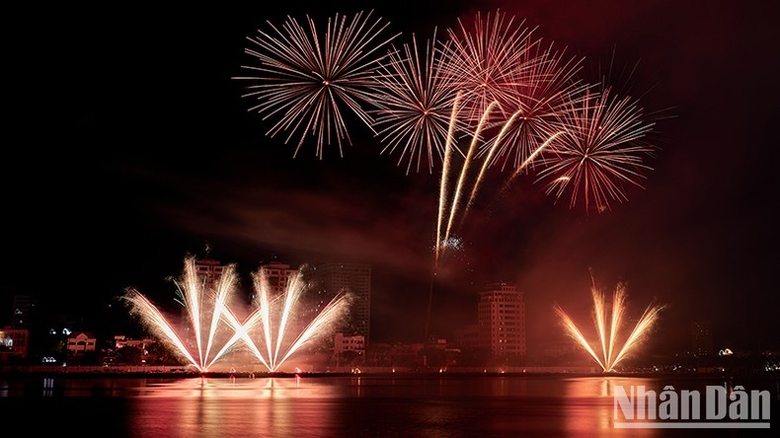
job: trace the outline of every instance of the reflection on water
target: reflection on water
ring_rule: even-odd
[[[301,384],[300,379],[240,379],[236,380],[220,379],[187,379],[172,382],[153,384],[141,388],[135,393],[129,416],[135,419],[145,419],[129,426],[129,432],[134,436],[179,436],[184,437],[209,436],[218,437],[241,436],[279,436],[310,435],[306,430],[318,429],[323,432],[328,430],[332,408],[326,399],[333,394],[322,390],[329,388],[322,384]]]
[[[108,418],[113,425],[107,436],[160,437],[225,437],[258,436],[288,437],[403,436],[458,437],[513,436],[666,436],[670,435],[691,436],[691,431],[647,429],[614,429],[613,392],[615,386],[644,385],[648,388],[660,389],[667,384],[704,386],[705,382],[669,382],[665,380],[621,377],[499,376],[443,376],[439,377],[401,376],[361,376],[340,377],[240,378],[78,378],[56,377],[0,380],[0,409],[8,416],[38,410],[53,421],[28,424],[33,431],[51,432],[67,430],[74,418]],[[93,422],[81,422],[78,429],[85,435],[108,432]],[[772,381],[773,404],[778,404],[776,382]],[[713,431],[702,430],[700,436],[711,436]],[[738,429],[729,436],[740,436]]]

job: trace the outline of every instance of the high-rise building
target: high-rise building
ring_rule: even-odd
[[[480,348],[488,352],[495,357],[521,357],[526,355],[525,305],[522,292],[517,291],[515,284],[501,282],[487,284],[485,288],[480,294],[478,305],[478,341]]]
[[[30,328],[30,320],[35,311],[35,304],[34,300],[30,295],[14,294],[12,297],[12,304],[11,327],[16,328]]]
[[[691,322],[691,346],[693,354],[700,356],[707,356],[714,353],[714,346],[710,322],[705,320],[700,320]]]
[[[261,265],[260,269],[264,274],[270,288],[270,292],[275,296],[277,296],[285,293],[292,278],[298,274],[299,270],[291,267],[290,265],[278,262],[271,262],[266,264]]]
[[[369,343],[370,327],[371,273],[371,266],[367,264],[351,263],[324,263],[316,266],[310,273],[313,286],[309,301],[315,313],[319,313],[338,295],[344,293],[351,295],[352,299],[348,311],[348,317],[342,330],[347,336],[363,335],[367,345]]]
[[[21,328],[4,328],[0,327],[0,363],[3,363],[11,361],[15,359],[23,359],[27,358],[29,346],[29,330]]]
[[[23,292],[14,287],[0,285],[0,327],[26,328],[30,328],[31,320],[34,316],[36,308],[36,300],[34,296]]]
[[[211,259],[202,259],[195,262],[196,273],[201,278],[205,280],[205,286],[210,289],[214,287],[217,281],[221,276],[224,270],[225,266],[220,263],[219,261]]]
[[[298,275],[299,270],[293,268],[288,264],[277,262],[269,262],[260,266],[259,271],[264,277],[270,296],[271,301],[275,301],[276,298],[288,293],[288,288],[296,275]],[[295,310],[289,317],[296,333],[301,333],[314,317],[305,306],[296,305]],[[258,304],[256,301],[259,297],[256,295],[261,291],[253,290],[252,301]],[[273,314],[274,324],[278,324],[280,315]]]

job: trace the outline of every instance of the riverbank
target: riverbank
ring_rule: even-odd
[[[271,378],[361,376],[401,378],[407,376],[415,377],[436,376],[442,378],[464,376],[507,376],[593,377],[597,376],[612,377],[707,379],[725,379],[750,377],[775,379],[780,380],[780,372],[742,373],[723,371],[679,372],[655,372],[605,373],[592,368],[533,367],[495,368],[471,368],[413,369],[378,367],[344,368],[323,371],[271,372],[264,370],[223,370],[202,372],[192,367],[170,366],[1,366],[0,377],[48,376],[91,377],[118,377],[197,378],[201,377],[216,378]]]

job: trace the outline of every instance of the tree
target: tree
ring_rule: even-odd
[[[126,346],[117,350],[117,360],[119,364],[133,365],[141,365],[143,356],[142,350],[136,347],[132,346]]]

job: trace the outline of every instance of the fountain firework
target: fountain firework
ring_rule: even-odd
[[[276,371],[291,356],[302,348],[305,344],[333,331],[346,315],[351,296],[343,293],[336,296],[318,313],[312,318],[308,318],[300,312],[301,299],[308,286],[304,281],[301,270],[288,280],[287,288],[282,295],[273,296],[264,270],[261,269],[254,274],[254,285],[257,296],[255,310],[241,327],[253,339],[257,340],[266,352],[262,352],[257,348],[251,348],[256,358],[271,371]],[[236,336],[240,335],[237,329]]]
[[[626,336],[622,331],[624,327],[626,307],[626,283],[618,283],[612,295],[612,303],[607,303],[605,293],[596,287],[595,282],[592,278],[591,291],[594,305],[593,314],[594,323],[598,337],[598,343],[595,348],[586,338],[581,331],[569,316],[559,305],[555,304],[555,310],[562,322],[568,335],[576,341],[597,362],[604,372],[610,372],[615,371],[616,366],[630,354],[635,351],[646,338],[653,326],[657,321],[660,313],[664,306],[650,304],[645,310],[631,331]]]
[[[206,372],[225,358],[227,353],[245,348],[271,372],[277,371],[294,354],[300,351],[305,344],[329,333],[337,327],[345,313],[349,302],[349,294],[336,295],[314,318],[307,319],[301,313],[301,298],[308,285],[304,282],[300,270],[290,279],[287,290],[274,297],[262,267],[253,275],[253,282],[257,297],[254,308],[244,312],[246,317],[233,311],[238,307],[235,299],[237,280],[235,265],[226,265],[213,287],[198,275],[195,258],[186,258],[182,278],[174,281],[177,291],[177,302],[183,306],[184,312],[179,318],[168,316],[146,297],[135,289],[129,289],[124,297],[130,305],[131,312],[137,315],[152,334],[170,348],[180,359],[196,368],[201,372]],[[174,322],[183,319],[183,323]]]

